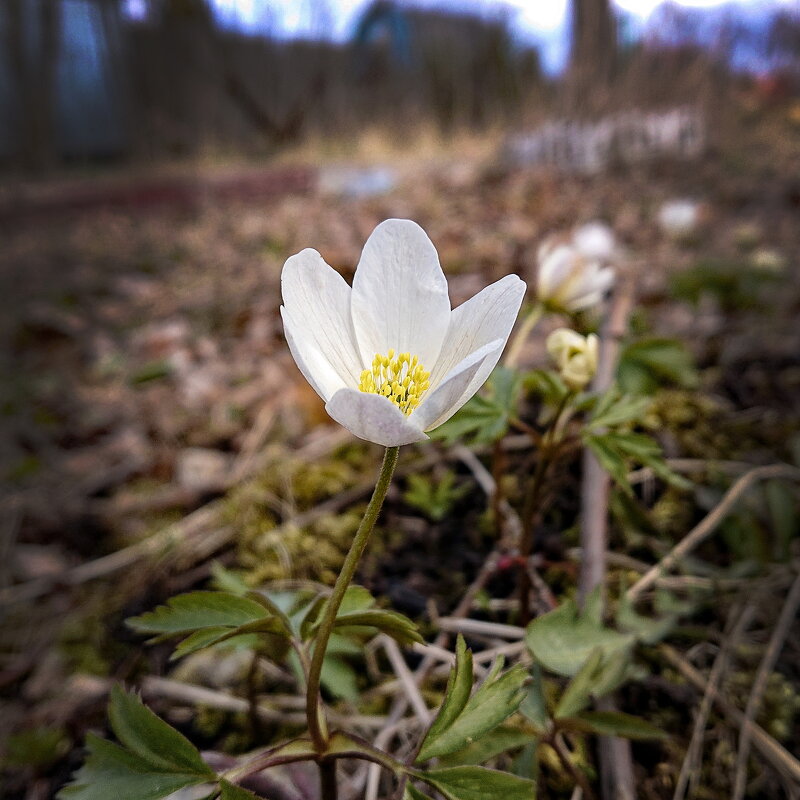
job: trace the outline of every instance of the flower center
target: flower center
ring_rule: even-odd
[[[407,416],[418,406],[421,397],[428,388],[430,375],[419,362],[417,356],[412,357],[410,353],[396,354],[391,348],[386,355],[375,354],[371,368],[363,370],[360,376],[359,391],[378,394],[388,398]]]

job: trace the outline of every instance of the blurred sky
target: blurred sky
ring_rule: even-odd
[[[352,34],[358,17],[373,0],[209,0],[215,6],[220,22],[227,27],[281,37],[299,37],[322,38],[344,41]],[[558,72],[566,62],[568,50],[568,0],[402,0],[401,4],[419,8],[431,8],[475,12],[488,15],[507,14],[514,33],[520,41],[538,47],[544,69],[550,73]],[[780,6],[793,7],[800,13],[800,0],[670,0],[679,5],[696,8],[730,7],[755,22]],[[611,0],[625,14],[624,35],[635,40],[647,25],[647,19],[665,0]],[[135,17],[144,11],[146,0],[125,0],[130,14]]]

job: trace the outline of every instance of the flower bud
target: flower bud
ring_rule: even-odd
[[[546,240],[539,249],[538,256],[539,266],[537,286],[537,298],[546,305],[562,311],[575,312],[598,304],[614,281],[614,268],[600,265],[599,251],[603,251],[604,256],[608,255],[608,241],[604,233],[599,235],[597,230],[584,231],[569,243],[557,243],[552,240]]]
[[[585,388],[594,377],[597,367],[599,339],[594,333],[585,337],[570,329],[561,328],[552,332],[548,337],[546,342],[547,350],[560,372],[562,378],[569,388],[579,391]]]

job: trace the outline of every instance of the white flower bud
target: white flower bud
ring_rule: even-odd
[[[546,342],[547,350],[560,372],[562,378],[569,388],[579,391],[585,388],[593,378],[597,369],[599,341],[595,334],[590,334],[585,337],[570,329],[561,328],[552,332],[548,337]]]

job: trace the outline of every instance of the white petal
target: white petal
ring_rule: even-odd
[[[487,287],[457,308],[452,312],[446,339],[439,358],[431,372],[430,385],[433,390],[468,355],[489,343],[499,339],[505,345],[515,321],[525,293],[526,284],[515,275],[509,275]],[[488,370],[482,369],[476,377],[476,382],[484,371],[483,379],[471,390],[473,394],[487,376],[499,358],[499,354]]]
[[[430,430],[442,424],[461,408],[480,386],[496,363],[505,343],[504,339],[498,339],[485,345],[462,360],[439,384],[433,391],[428,392],[416,410],[411,414],[410,419],[425,431]],[[485,374],[483,380],[475,382],[479,373]],[[485,370],[486,362],[491,362],[489,367]],[[474,383],[474,389],[469,389]]]
[[[563,285],[569,278],[573,270],[577,254],[573,248],[567,245],[558,245],[550,250],[540,263],[537,279],[537,294],[540,299],[545,300],[555,299]]]
[[[390,219],[377,226],[366,242],[354,277],[351,304],[353,324],[362,360],[369,365],[376,354],[384,355],[391,349],[416,355],[426,369],[430,370],[439,355],[449,322],[450,308],[446,279],[441,269],[435,248],[423,230],[413,221]]]
[[[326,404],[326,410],[330,416],[358,437],[385,446],[397,446],[425,440],[427,436],[418,425],[402,413],[396,405],[386,398],[377,394],[365,393],[355,389],[346,388],[338,391]]]
[[[564,307],[571,311],[578,311],[597,304],[601,301],[606,291],[613,285],[615,278],[615,270],[611,267],[599,268],[596,264],[592,264],[583,280],[571,288],[571,292],[564,297],[563,301]]]
[[[280,310],[284,325],[284,332],[291,353],[300,371],[315,391],[324,400],[339,388],[340,379],[329,363],[312,342],[305,340],[302,347],[298,345],[298,340],[303,340],[301,329],[292,319],[285,307],[281,306]]]
[[[316,250],[306,249],[286,260],[282,273],[281,282],[283,301],[287,312],[293,341],[290,348],[303,373],[318,393],[327,401],[339,389],[345,386],[354,387],[358,385],[362,364],[356,344],[350,313],[351,290],[342,277],[328,265]],[[283,315],[286,327],[287,315]]]

